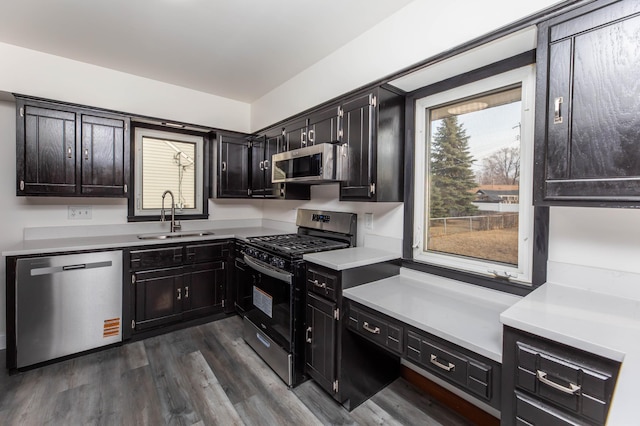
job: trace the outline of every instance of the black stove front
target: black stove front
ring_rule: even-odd
[[[305,279],[306,273],[305,263],[302,259],[303,254],[345,248],[355,244],[356,214],[299,210],[297,223],[300,227],[301,218],[304,224],[312,222],[311,217],[319,218],[323,221],[310,228],[300,228],[297,234],[283,234],[249,238],[242,256],[243,261],[252,271],[251,307],[245,312],[244,331],[244,339],[271,367],[289,386],[295,386],[304,380]],[[329,229],[315,229],[327,226],[331,217],[348,225],[342,233],[342,225]]]

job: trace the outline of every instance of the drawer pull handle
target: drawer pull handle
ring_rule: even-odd
[[[319,283],[318,279],[312,281],[312,282],[315,287],[326,289],[327,286],[326,283]]]
[[[540,370],[536,370],[537,372],[537,379],[541,382],[555,389],[564,393],[573,395],[580,391],[581,386],[569,382],[569,387],[566,387],[552,381],[547,378],[547,373]]]
[[[308,327],[305,332],[305,339],[307,343],[312,343],[312,339],[310,335],[311,331],[312,331],[312,327]]]
[[[436,355],[432,354],[430,356],[430,362],[441,369],[442,369],[449,372],[455,370],[455,364],[449,362],[447,366],[438,361],[438,359]]]
[[[363,325],[363,329],[373,334],[380,334],[381,331],[379,327],[371,328],[368,322],[364,322]]]

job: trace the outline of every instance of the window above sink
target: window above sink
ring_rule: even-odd
[[[164,192],[170,190],[175,198],[175,217],[181,219],[198,219],[207,218],[207,171],[208,134],[187,130],[135,123],[133,128],[134,152],[132,163],[134,171],[133,195],[129,202],[129,221],[158,220],[161,216]],[[167,216],[171,208],[171,199],[166,197],[164,206]]]

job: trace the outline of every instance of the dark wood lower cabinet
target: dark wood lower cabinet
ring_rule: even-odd
[[[129,300],[131,324],[124,328],[125,339],[138,332],[146,331],[181,322],[224,312],[227,295],[227,274],[230,249],[228,241],[214,241],[202,243],[182,244],[126,250],[124,264],[128,266],[128,270],[125,274],[125,281],[129,275],[131,288],[123,300]]]
[[[338,329],[338,322],[334,315],[338,305],[333,301],[323,299],[311,293],[308,293],[306,315],[307,327],[305,336],[306,340],[305,360],[307,373],[323,388],[330,393],[337,393],[337,373],[336,364]]]
[[[188,266],[183,268],[184,273],[183,277],[184,289],[182,304],[182,310],[185,316],[197,316],[211,313],[222,308],[224,297],[225,276],[226,272],[223,261],[218,261]]]
[[[135,297],[135,323],[131,326],[137,330],[143,330],[178,320],[182,312],[181,301],[181,294],[183,287],[183,276],[182,267],[134,273]]]

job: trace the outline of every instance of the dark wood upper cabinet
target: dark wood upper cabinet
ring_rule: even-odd
[[[307,132],[308,118],[304,117],[305,118],[299,118],[285,123],[283,132],[284,136],[284,141],[286,145],[286,150],[293,150],[305,147],[312,144],[308,144],[308,137]]]
[[[219,198],[245,198],[249,197],[249,142],[246,137],[238,135],[230,135],[218,133],[217,137],[218,147],[217,182],[217,192],[216,196]]]
[[[362,95],[345,102],[342,107],[341,140],[338,154],[343,162],[346,178],[341,184],[340,199],[352,201],[403,201],[404,131],[404,97],[392,91],[379,87]]]
[[[81,170],[82,174],[81,185],[81,194],[90,196],[98,194],[105,195],[121,196],[127,193],[127,184],[129,172],[129,118],[91,115],[82,114],[81,119]]]
[[[537,62],[536,131],[535,141],[536,175],[535,204],[542,205],[624,206],[640,204],[640,86],[638,82],[638,67],[640,63],[640,2],[624,1],[598,1],[548,21],[539,26]]]
[[[127,197],[129,177],[129,117],[85,109],[68,105],[17,97],[16,148],[17,195],[61,196]]]
[[[340,142],[342,135],[340,121],[342,114],[342,108],[336,104],[329,107],[324,108],[309,115],[307,130],[307,140],[308,145],[313,145],[323,143],[336,143]]]
[[[282,151],[283,145],[283,137],[281,132],[279,133],[265,135],[254,138],[251,142],[251,197],[275,197],[274,185],[271,182],[271,159],[273,154]]]

